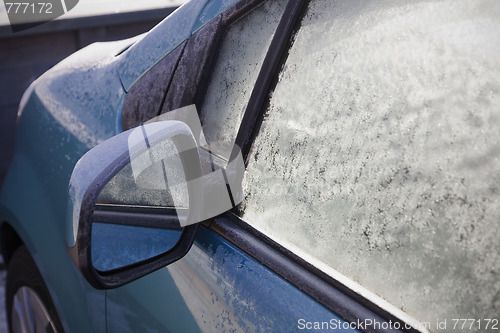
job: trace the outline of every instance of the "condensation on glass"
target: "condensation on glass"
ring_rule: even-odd
[[[242,209],[243,219],[286,246],[300,249],[367,288],[420,321],[432,323],[430,331],[436,331],[436,319],[473,318],[498,318],[500,304],[500,1],[348,1],[312,0],[275,89],[260,133],[253,146],[244,185],[246,196]]]
[[[201,120],[206,138],[211,150],[224,158],[228,158],[230,153],[245,110],[260,69],[280,19],[286,6],[287,0],[279,0],[277,1],[267,1],[250,13],[230,26],[224,38],[216,65],[213,72],[201,111]]]

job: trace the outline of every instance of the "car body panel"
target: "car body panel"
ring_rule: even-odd
[[[47,178],[38,170],[37,159],[17,150],[10,168],[16,172],[10,172],[4,183],[4,190],[1,196],[0,216],[2,221],[8,221],[11,227],[16,231],[27,247],[34,259],[48,288],[66,331],[70,331],[73,325],[86,332],[100,332],[105,328],[105,318],[102,314],[104,310],[104,292],[95,290],[82,280],[80,274],[69,259],[64,242],[64,230],[62,220],[56,216],[58,210],[53,208],[65,200],[64,196],[58,198],[48,191],[47,184],[54,177]]]
[[[201,226],[191,251],[183,258],[163,269],[120,288],[108,291],[108,332],[137,332],[141,331],[160,332],[174,332],[178,331],[203,332],[243,331],[248,332],[273,332],[278,328],[284,332],[299,331],[299,319],[316,322],[326,322],[332,327],[341,326],[344,321],[282,278],[211,230]],[[151,285],[158,286],[157,290],[152,290]],[[350,329],[336,331],[356,332]],[[186,308],[191,315],[186,317]]]
[[[113,66],[114,55],[127,41],[118,42],[93,44],[64,60],[33,83],[25,106],[18,116],[15,153],[0,195],[0,222],[8,221],[10,225],[19,235],[28,248],[38,266],[51,294],[58,312],[61,316],[64,327],[68,330],[68,321],[83,332],[103,331],[105,323],[104,310],[104,292],[94,290],[85,282],[70,260],[65,247],[64,236],[68,181],[75,163],[87,150],[118,132],[118,110],[124,93],[116,71]],[[70,296],[62,298],[55,295]]]

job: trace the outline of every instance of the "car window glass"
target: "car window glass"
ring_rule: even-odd
[[[226,158],[230,152],[254,85],[277,26],[286,6],[287,0],[280,0],[276,1],[267,1],[229,27],[222,43],[218,59],[212,74],[205,98],[200,113],[206,139],[212,151]]]
[[[242,207],[242,219],[299,255],[308,256],[357,282],[419,320],[432,323],[434,332],[436,319],[471,318],[497,318],[499,312],[500,222],[500,111],[500,3],[496,1],[348,1],[312,0],[298,32],[274,92],[260,131],[253,145],[243,186],[246,197]]]

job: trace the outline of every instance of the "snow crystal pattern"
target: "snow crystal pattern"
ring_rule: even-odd
[[[500,312],[500,232],[498,226],[500,219],[500,3],[496,1],[348,1],[313,0],[295,40],[272,97],[261,131],[254,144],[244,184],[243,218],[252,225],[286,246],[299,248],[372,291],[417,319],[435,324],[436,318],[496,318]]]

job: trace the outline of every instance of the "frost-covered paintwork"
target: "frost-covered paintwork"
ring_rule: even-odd
[[[338,323],[343,322],[340,318],[262,265],[254,259],[204,227],[200,227],[194,246],[185,258],[163,269],[119,289],[108,291],[108,310],[111,318],[121,317],[128,320],[123,321],[113,320],[108,328],[110,332],[153,332],[166,330],[170,331],[207,332],[291,332],[299,331],[297,321],[305,318],[310,321]],[[126,303],[132,301],[144,305],[131,309]],[[166,288],[152,289],[150,285],[162,285]],[[353,332],[356,330],[337,330],[343,332]]]
[[[129,42],[94,44],[64,60],[37,80],[22,112],[19,116],[16,137],[15,153],[0,195],[0,221],[8,223],[19,235],[33,256],[49,289],[66,331],[82,332],[103,331],[105,326],[104,292],[95,290],[82,280],[81,276],[69,259],[64,240],[64,231],[68,181],[75,163],[87,150],[118,132],[117,111],[124,94],[114,63],[114,55]]]

